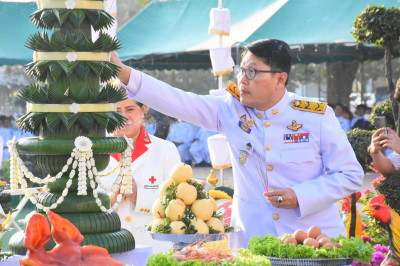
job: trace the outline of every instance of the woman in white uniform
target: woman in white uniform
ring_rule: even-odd
[[[153,216],[151,210],[152,205],[155,200],[160,197],[159,189],[164,180],[168,179],[171,168],[180,161],[179,153],[175,145],[170,142],[148,134],[144,128],[144,115],[148,107],[131,99],[127,99],[118,103],[117,108],[117,112],[125,116],[127,121],[124,127],[114,132],[114,136],[125,136],[132,139],[134,148],[132,155],[132,194],[124,196],[116,211],[119,215],[122,227],[131,231],[135,238],[136,244],[143,245],[152,246],[154,253],[169,251],[172,247],[172,243],[167,242],[152,240],[151,235],[146,231],[146,227],[153,221]],[[106,177],[102,177],[101,181],[105,188],[109,188],[109,193],[112,193],[113,184],[118,174],[118,170],[112,174]],[[112,154],[110,160],[110,164],[103,172],[108,172],[116,166],[121,158],[123,154]],[[111,207],[117,200],[119,190],[111,200]]]

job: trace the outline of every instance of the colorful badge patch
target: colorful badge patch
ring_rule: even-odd
[[[253,127],[254,125],[254,120],[252,119],[248,119],[250,120],[247,120],[246,124],[250,127]]]
[[[244,165],[246,162],[248,154],[246,151],[241,151],[239,154],[239,160],[240,164]]]
[[[246,146],[247,150],[250,150],[252,147],[251,143],[247,143]]]
[[[292,134],[284,134],[284,143],[294,143],[309,142],[309,133],[296,133]]]
[[[245,114],[240,117],[240,120],[238,124],[243,131],[245,131],[245,132],[250,134],[251,130],[249,127],[248,123],[250,120],[248,122]],[[254,120],[253,123],[254,125]]]
[[[303,126],[301,125],[303,124],[297,124],[297,123],[294,119],[292,122],[292,125],[286,127],[289,129],[294,130],[292,131],[296,131]]]

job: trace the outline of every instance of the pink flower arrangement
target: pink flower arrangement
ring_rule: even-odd
[[[375,162],[371,162],[371,165],[369,167],[371,170],[377,173],[379,173],[379,171],[375,168],[374,163]]]
[[[381,175],[379,176],[371,182],[371,185],[374,189],[376,186],[377,185],[382,181],[385,180],[385,177]]]

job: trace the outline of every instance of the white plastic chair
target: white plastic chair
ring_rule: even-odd
[[[21,200],[17,206],[15,211],[11,214],[10,220],[5,227],[5,229],[9,228],[11,225],[15,227],[14,228],[18,230],[22,230],[20,226],[17,224],[16,219],[19,214],[22,210],[28,201],[28,197],[25,196],[25,191],[24,193],[23,189],[19,189],[15,191],[8,190],[4,190],[3,193],[8,193],[12,195],[24,195],[24,196]],[[33,188],[27,188],[27,190],[30,194],[34,195],[39,193],[39,191],[40,187],[37,187]]]

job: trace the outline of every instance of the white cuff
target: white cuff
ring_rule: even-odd
[[[396,170],[399,170],[400,168],[400,155],[396,152],[394,151],[387,156],[388,158],[392,163]]]
[[[121,83],[127,90],[128,96],[131,98],[135,96],[139,90],[140,88],[142,77],[141,72],[132,68],[131,69],[130,77],[128,83],[129,84],[123,84],[121,81]]]

